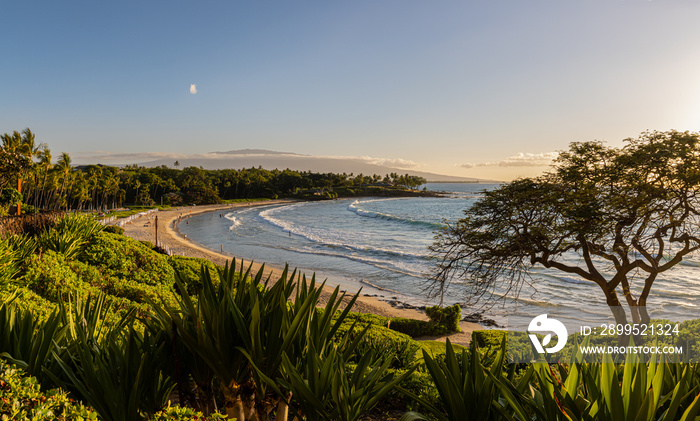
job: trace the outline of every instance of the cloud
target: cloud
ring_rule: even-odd
[[[78,164],[84,164],[97,163],[123,165],[121,164],[140,163],[162,159],[183,160],[209,160],[259,158],[270,159],[281,158],[294,160],[301,159],[309,159],[321,161],[337,160],[346,161],[354,161],[359,163],[379,165],[391,168],[408,170],[418,168],[422,165],[413,161],[400,158],[379,158],[367,156],[315,156],[292,154],[294,153],[256,150],[241,150],[225,152],[213,152],[198,154],[188,154],[169,152],[153,152],[125,153],[102,151],[79,152],[73,155],[74,161]]]
[[[558,152],[534,153],[522,153],[522,152],[501,161],[492,162],[470,163],[461,164],[460,167],[470,169],[468,168],[483,167],[533,167],[548,166],[558,156]]]
[[[369,163],[378,165],[402,169],[409,169],[418,167],[421,165],[416,162],[400,158],[375,158],[367,156],[359,158]]]
[[[197,94],[197,88],[196,84],[191,84],[190,87],[190,93],[194,95]]]
[[[359,161],[363,163],[376,165],[399,169],[410,169],[422,167],[422,164],[413,161],[400,158],[382,158],[366,156],[342,156],[324,155],[322,156],[308,156],[313,158],[326,159],[351,160]]]

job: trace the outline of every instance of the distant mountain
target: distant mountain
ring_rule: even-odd
[[[304,156],[299,154],[287,152],[283,152],[273,151],[262,149],[242,149],[238,150],[234,150],[222,152],[212,152],[212,154],[233,155],[274,155],[297,156]]]
[[[428,181],[459,182],[488,182],[492,181],[423,172],[404,168],[399,168],[372,163],[370,158],[340,157],[330,157],[303,155],[292,153],[255,149],[243,149],[224,152],[216,152],[177,159],[181,168],[192,166],[208,169],[237,169],[255,167],[261,167],[269,170],[276,169],[286,169],[324,173],[348,173],[370,175],[377,174],[382,176],[392,173],[406,174],[423,177]],[[165,165],[171,167],[174,161],[172,158],[159,159],[141,163],[142,166],[151,167]]]

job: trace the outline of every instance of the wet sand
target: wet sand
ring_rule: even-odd
[[[223,211],[241,207],[260,206],[278,203],[288,203],[289,201],[276,200],[276,201],[244,202],[234,204],[197,206],[173,208],[169,210],[156,212],[135,218],[124,225],[125,234],[134,239],[148,241],[155,244],[156,226],[156,217],[158,228],[158,245],[167,247],[173,254],[207,259],[218,265],[223,265],[232,260],[235,256],[215,251],[204,247],[182,236],[177,230],[176,224],[179,220],[184,221],[190,216],[204,212]],[[399,309],[374,297],[360,296],[353,307],[353,311],[391,317],[401,317],[422,320],[427,320],[427,316],[421,311],[413,309]],[[463,345],[468,345],[473,330],[484,329],[479,324],[468,322],[459,322],[463,332],[440,337],[420,338],[425,339],[443,341],[449,336],[451,342]],[[272,280],[278,279],[284,268],[265,264],[265,277],[270,276]],[[320,304],[324,304],[337,284],[332,279],[328,279]],[[262,265],[255,262],[252,269],[253,273],[257,272]],[[242,261],[236,257],[236,261],[239,266]],[[247,269],[250,262],[244,262]]]

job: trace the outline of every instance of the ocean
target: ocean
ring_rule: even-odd
[[[354,292],[362,288],[363,294],[372,294],[387,300],[395,300],[419,306],[436,304],[426,299],[427,275],[431,270],[428,247],[432,242],[436,231],[447,221],[455,221],[464,215],[464,210],[480,197],[482,190],[496,188],[496,184],[480,184],[435,183],[426,185],[428,190],[449,192],[444,198],[359,198],[253,207],[195,215],[189,218],[189,224],[181,223],[178,229],[190,239],[206,247],[243,258],[278,266],[288,263],[309,275],[315,272],[318,280],[328,279],[330,285],[340,285],[342,289]],[[539,314],[547,313],[569,323],[595,323],[610,316],[610,311],[598,286],[573,275],[538,267],[532,271],[536,289],[525,287],[514,303],[508,301],[485,312],[484,316],[504,325],[521,326]],[[656,279],[647,305],[652,317],[679,321],[700,317],[700,259],[697,255]],[[456,280],[445,298],[446,305],[464,302],[463,287]],[[569,263],[578,263],[578,256],[572,255]],[[470,314],[473,309],[463,308],[463,314]]]

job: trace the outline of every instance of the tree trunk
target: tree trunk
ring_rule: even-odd
[[[621,304],[614,289],[604,289],[606,297],[606,301],[615,319],[615,324],[618,325],[623,325],[623,326],[627,324],[627,318],[624,309]],[[629,335],[625,335],[623,330],[623,335],[618,335],[617,346],[627,346],[629,343]]]
[[[281,398],[278,403],[275,415],[275,421],[288,421],[288,414],[289,408],[287,402],[291,400],[291,396],[292,396],[291,391],[286,397],[286,401]]]
[[[240,394],[240,386],[236,384],[233,380],[231,385],[222,387],[225,404],[225,411],[229,419],[235,419],[238,421],[246,421],[244,406]]]

